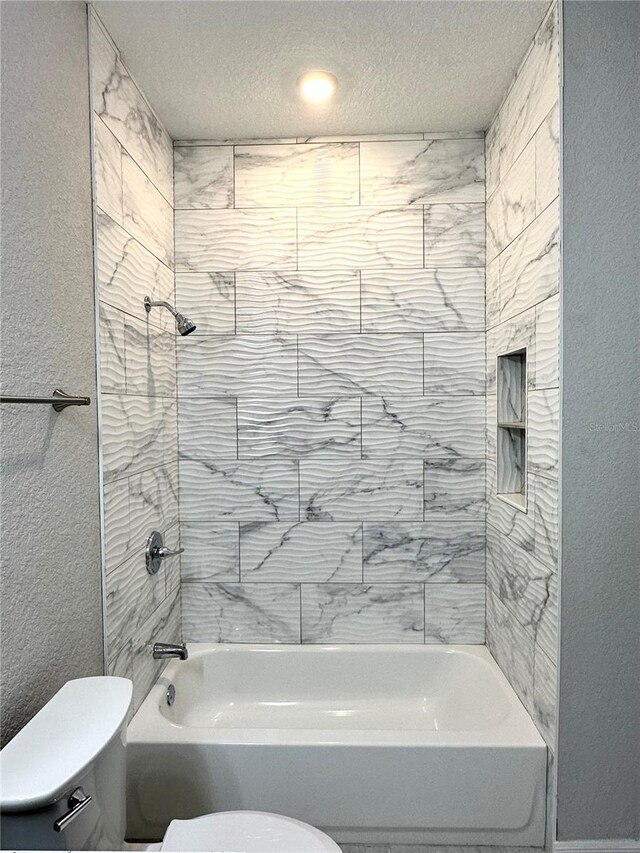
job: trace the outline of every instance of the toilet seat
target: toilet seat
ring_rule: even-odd
[[[169,826],[160,849],[164,853],[178,853],[184,851],[214,853],[340,853],[340,848],[329,836],[312,826],[289,817],[264,812],[248,811],[233,811],[205,815],[201,817],[188,820],[173,820]]]

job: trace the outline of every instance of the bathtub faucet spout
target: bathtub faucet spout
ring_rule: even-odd
[[[153,659],[161,659],[175,657],[185,661],[188,657],[188,652],[186,644],[176,644],[154,643],[153,648]]]

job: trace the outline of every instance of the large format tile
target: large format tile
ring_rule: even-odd
[[[534,721],[548,746],[553,749],[555,743],[556,705],[556,685],[557,677],[556,666],[537,646],[534,655],[533,713],[532,714]]]
[[[125,314],[112,308],[107,304],[99,302],[99,331],[100,367],[99,376],[101,393],[126,393],[125,331]]]
[[[361,204],[373,206],[422,204],[433,202],[467,202],[484,201],[484,140],[480,138],[462,139],[436,139],[420,141],[384,142],[368,142],[360,144],[361,178]]]
[[[154,660],[152,653],[153,644],[159,640],[164,642],[175,643],[180,642],[182,637],[181,626],[181,598],[179,592],[166,598],[134,635],[132,644],[133,662],[132,670],[133,676],[134,694],[133,698],[134,710],[138,709],[151,688],[155,684],[160,673],[166,664],[165,660]]]
[[[420,520],[422,516],[423,476],[421,460],[391,460],[345,461],[301,460],[300,465],[300,484],[301,518],[318,521],[367,520]]]
[[[169,267],[173,267],[173,211],[169,203],[131,157],[124,152],[122,160],[123,195],[123,225],[127,231]]]
[[[535,138],[536,173],[536,211],[539,215],[559,194],[559,105],[557,102],[536,133]]]
[[[398,457],[461,458],[481,458],[484,454],[485,430],[484,424],[485,408],[484,399],[469,397],[417,397],[365,397],[362,401],[363,430],[362,435],[362,451],[364,457],[382,456],[387,458]]]
[[[353,584],[307,584],[302,587],[302,643],[364,643],[422,643],[424,639],[424,625],[423,586],[419,584],[381,584],[375,585]]]
[[[485,496],[485,459],[430,459],[424,462],[424,517],[426,521],[484,520],[486,507]]]
[[[241,576],[243,582],[265,581],[276,582],[360,582],[362,578],[362,527],[359,522],[325,523],[304,522],[292,524],[288,523],[257,523],[253,522],[240,525]]]
[[[485,589],[484,584],[442,584],[425,586],[425,643],[466,644],[485,644]]]
[[[487,259],[492,260],[497,255],[531,223],[536,215],[536,188],[535,184],[536,168],[536,149],[533,139],[524,150],[501,181],[499,186],[487,203]]]
[[[535,361],[533,377],[534,388],[551,388],[559,386],[559,294],[556,295],[535,306]]]
[[[241,269],[296,268],[296,210],[292,208],[258,209],[175,210],[175,264],[178,271],[212,272]]]
[[[186,583],[183,588],[183,629],[186,642],[300,643],[300,589],[294,584]]]
[[[483,267],[485,260],[485,205],[477,203],[465,204],[433,204],[424,206],[424,266],[428,268],[449,267]]]
[[[98,116],[94,114],[93,118],[94,140],[94,169],[95,197],[96,205],[121,225],[123,224],[122,149],[117,140]]]
[[[415,332],[484,331],[484,271],[479,268],[451,268],[420,270],[366,270],[362,272],[362,326],[364,332]]]
[[[360,328],[360,282],[357,270],[322,272],[275,272],[267,271],[239,272],[236,276],[237,308],[237,331],[250,333],[267,332],[303,333],[308,332],[358,332]]]
[[[105,394],[102,398],[102,443],[105,482],[135,473],[175,457],[177,444],[177,435],[175,413],[175,400],[168,398]]]
[[[165,598],[165,576],[164,567],[158,574],[150,575],[145,566],[144,552],[141,551],[109,573],[106,578],[105,587],[107,645],[109,649],[116,649],[127,638],[144,624]]]
[[[321,205],[357,205],[359,201],[359,148],[358,143],[339,143],[291,144],[235,146],[235,205],[240,208],[261,207],[317,207]]]
[[[216,521],[227,520],[250,521],[298,521],[298,472],[296,463],[287,461],[216,461],[209,458],[191,458],[182,454],[180,462],[181,516],[183,520],[196,521]]]
[[[273,456],[300,458],[311,456],[333,457],[361,455],[360,398],[291,398],[241,398],[238,402],[238,447],[240,459]]]
[[[235,278],[233,272],[186,273],[182,272],[175,275],[175,299],[178,309],[196,323],[196,328],[191,337],[212,334],[233,334],[235,330]]]
[[[363,534],[363,556],[364,578],[365,582],[396,582],[419,581],[434,583],[483,583],[485,568],[485,539],[483,522],[459,522],[454,523],[406,522],[365,523]]]
[[[233,148],[229,146],[201,146],[197,147],[179,147],[174,149],[174,208],[196,209],[223,208],[233,207]]]
[[[296,337],[257,335],[229,336],[191,337],[178,339],[178,382],[181,396],[214,396],[295,395],[297,391]]]
[[[239,548],[239,531],[237,522],[196,522],[182,521],[180,527],[181,546],[185,549],[181,559],[181,574],[183,583],[190,582],[221,581],[240,581]]]
[[[125,346],[127,393],[151,396],[176,396],[176,336],[153,325],[125,315]]]
[[[535,474],[557,480],[558,474],[559,432],[559,389],[547,389],[542,390],[530,391],[528,395],[528,410],[527,414],[528,426],[527,434],[528,438],[528,470],[530,474]]]
[[[422,394],[422,339],[420,335],[367,334],[353,335],[337,335],[305,336],[299,339],[300,393],[307,396],[318,395],[414,394]]]
[[[558,561],[558,481],[546,477],[530,476],[529,481],[532,485],[535,498],[534,507],[534,553],[539,560],[552,566],[556,566]]]
[[[179,446],[183,455],[190,456],[204,455],[213,458],[233,459],[237,457],[237,423],[236,400],[229,397],[221,398],[179,397],[178,405]]]
[[[130,551],[143,550],[147,539],[153,530],[159,530],[168,537],[171,528],[171,541],[167,540],[167,546],[172,547],[178,544],[175,540],[179,534],[178,528],[173,529],[179,518],[178,493],[178,461],[174,459],[158,466],[130,476],[127,481],[129,496],[129,510],[130,516],[128,537],[128,547]],[[179,567],[179,561],[173,559],[165,564],[172,573]]]
[[[485,334],[481,332],[470,333],[464,332],[448,332],[444,333],[424,334],[424,393],[440,395],[483,395],[485,391]]]
[[[489,650],[525,706],[530,709],[533,697],[534,649],[534,638],[530,629],[524,627],[514,619],[511,613],[496,595],[488,590],[486,596],[486,640]]]
[[[385,208],[357,207],[326,207],[320,208],[300,209],[298,213],[298,247],[299,267],[316,270],[402,267],[421,267],[423,263],[423,234],[422,211],[421,207]]]

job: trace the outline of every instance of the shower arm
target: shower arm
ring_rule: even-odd
[[[165,307],[175,318],[179,312],[169,303],[166,301],[151,301],[147,295],[144,299],[145,310],[149,313],[152,307]]]

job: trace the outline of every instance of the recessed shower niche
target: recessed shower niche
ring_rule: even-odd
[[[527,506],[526,477],[526,459],[527,429],[526,422],[527,402],[526,398],[527,380],[527,350],[524,348],[497,356],[497,431],[496,440],[497,462],[497,496],[522,511],[526,512]]]

